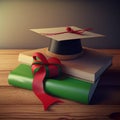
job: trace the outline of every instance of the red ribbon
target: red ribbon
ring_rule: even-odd
[[[84,35],[82,34],[86,31],[89,31],[93,29],[91,28],[87,28],[80,30],[75,30],[70,27],[66,27],[66,31],[62,32],[54,33],[45,33],[45,35],[52,35],[50,36],[55,35],[67,33],[71,33],[75,34]]]
[[[43,54],[37,52],[33,54],[33,57],[34,61],[32,65],[32,71],[34,74],[33,85],[32,83],[33,90],[36,95],[42,102],[44,106],[44,110],[47,110],[50,105],[57,102],[62,102],[62,101],[56,98],[51,96],[46,93],[45,94],[44,87],[44,81],[46,77],[54,77],[58,76],[60,72],[59,67],[61,67],[61,63],[59,59],[53,57],[48,59],[48,61]],[[37,60],[38,59],[40,60]]]

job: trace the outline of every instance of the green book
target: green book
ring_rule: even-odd
[[[86,82],[82,79],[72,78],[74,77],[67,76],[67,77],[60,79],[62,78],[50,79],[46,79],[45,82],[45,87],[44,85],[45,92],[51,95],[62,98],[79,102],[86,104],[90,104],[89,103],[92,97],[98,82],[98,79],[97,82],[93,84],[88,82]],[[33,76],[30,66],[25,64],[20,64],[17,68],[10,72],[9,77],[8,75],[8,80],[9,84],[13,85],[14,86],[26,89],[32,90],[32,86]]]

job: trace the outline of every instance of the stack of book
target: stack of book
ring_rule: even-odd
[[[78,38],[84,38],[99,37],[103,35],[90,32],[84,32],[89,29],[86,29],[82,30],[82,29],[72,26],[70,27],[72,28],[68,27],[66,32],[64,27],[48,29],[33,29],[32,31],[43,34],[44,35],[50,38],[52,38],[51,47],[52,48],[48,48],[50,55],[53,55],[58,56],[61,58],[68,58],[76,56],[78,57],[73,59],[67,60],[62,60],[63,71],[66,75],[66,77],[60,76],[63,78],[46,78],[44,88],[45,92],[51,95],[58,97],[75,101],[80,102],[85,104],[89,104],[97,86],[100,79],[100,77],[107,68],[111,65],[112,61],[112,57],[95,51],[93,49],[81,47],[80,39],[78,41]],[[33,56],[32,58],[33,53],[39,52],[43,54],[44,56],[48,57],[46,50],[46,48],[41,48],[43,49],[39,49],[28,51],[27,51],[20,53],[18,59],[21,63],[17,68],[10,72],[8,79],[9,84],[13,85],[14,86],[27,89],[32,90],[33,75],[31,69],[31,65],[33,62]],[[80,56],[79,52],[81,52],[82,50],[82,54]],[[80,44],[80,49],[79,47]]]
[[[88,49],[84,49],[84,54],[78,58],[73,60],[63,61],[62,60],[63,67],[63,71],[67,74],[65,78],[61,80],[59,79],[47,79],[45,85],[45,90],[47,93],[58,97],[76,101],[79,102],[87,104],[89,104],[95,90],[97,86],[100,79],[100,77],[105,70],[111,65],[112,60],[111,56],[108,56],[103,54],[87,48]],[[14,86],[27,89],[32,90],[32,86],[33,76],[31,69],[31,65],[33,61],[32,55],[34,54],[32,53],[38,52],[43,53],[45,56],[44,48],[42,49],[38,49],[30,51],[27,51],[20,53],[18,59],[22,64],[21,64],[9,74],[8,79],[9,84],[13,85]]]

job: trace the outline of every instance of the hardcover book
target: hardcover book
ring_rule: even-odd
[[[72,60],[70,60],[62,61],[63,67],[63,72],[70,75],[75,77],[84,79],[84,80],[89,82],[94,83],[107,68],[111,65],[112,61],[112,57],[101,53],[99,52],[94,51],[93,49],[85,48],[83,50],[83,54],[77,58]],[[18,58],[19,62],[30,65],[33,63],[33,59],[32,57],[33,53],[37,52],[41,52],[42,53],[46,56],[47,56],[46,53],[46,48],[41,48],[43,49],[37,49],[29,51],[27,51],[20,53]]]
[[[98,81],[93,84],[88,82],[83,81],[85,80],[75,78],[68,76],[63,77],[65,78],[61,78],[47,79],[45,80],[45,84],[44,88],[45,92],[46,92],[51,95],[58,97],[75,101],[80,102],[85,104],[89,104],[90,101],[93,95],[95,90],[98,83]],[[14,86],[26,89],[32,90],[32,86],[33,76],[30,66],[25,64],[20,64],[17,68],[10,72],[9,77],[8,75],[8,80],[9,84],[13,85]]]

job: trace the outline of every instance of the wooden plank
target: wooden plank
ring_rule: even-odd
[[[41,104],[40,100],[36,97],[33,91],[20,88],[15,88],[17,87],[8,86],[10,87],[0,87],[0,93],[1,91],[0,96],[0,105],[7,105],[5,104],[10,105],[17,105],[15,104],[22,105],[20,104],[24,105],[33,104],[38,105],[36,104],[40,105]],[[66,100],[62,100],[65,102],[62,104],[76,104],[80,105],[82,103],[78,103],[73,101]]]
[[[19,66],[19,63],[17,59],[18,59],[18,55],[0,55],[0,69],[1,71],[8,70],[13,70],[18,64]]]
[[[74,119],[76,120],[81,119],[90,120],[94,120],[98,119],[103,120],[109,120],[111,116],[111,114],[118,112],[120,112],[120,106],[114,105],[102,105],[88,106],[80,105],[82,106],[74,105],[59,105],[56,107],[51,107],[49,111],[43,111],[42,106],[40,105],[0,105],[0,119],[4,120],[5,119],[24,119],[32,119],[30,120],[39,119],[55,119],[70,120]]]
[[[11,71],[0,71],[0,86],[9,86],[8,81],[8,76],[10,72]]]
[[[19,49],[21,50],[15,49],[4,49],[6,50],[3,49],[1,50],[0,51],[0,69],[1,71],[8,70],[13,70],[18,64],[19,66],[18,57],[19,53],[24,51],[27,49]]]
[[[21,52],[23,52],[27,50],[31,50],[29,49],[0,49],[0,55],[11,55],[9,54],[13,55],[17,55]]]
[[[17,104],[41,104],[41,103],[38,98],[34,95],[33,91],[27,90],[21,88],[11,87],[13,86],[6,87],[2,86],[4,87],[0,87],[0,102],[1,106],[3,104],[10,104],[8,105]],[[110,86],[99,86],[99,84],[94,94],[93,98],[91,102],[91,104],[95,105],[95,104],[99,105],[106,104],[114,104],[112,105],[119,104],[120,106],[120,95],[119,93],[120,89],[119,85],[118,87]],[[80,103],[69,101],[67,101],[66,99],[65,104],[76,104],[80,105]]]
[[[18,55],[0,55],[0,71],[7,70],[12,70],[20,64],[18,61]],[[110,69],[118,69],[116,70],[120,69],[120,55],[115,55],[113,58],[112,63],[112,67],[111,65]]]
[[[120,70],[120,55],[114,55],[112,59],[112,65],[110,69],[115,70]]]
[[[18,53],[22,52],[30,50],[33,50],[31,49],[0,49],[0,55],[11,54],[20,54]],[[90,48],[96,51],[101,52],[106,54],[115,55],[120,55],[120,49],[96,49]]]
[[[39,100],[35,95],[33,92],[33,91],[22,89],[9,86],[10,87],[0,87],[0,102],[1,106],[3,104],[41,104]]]
[[[99,84],[103,86],[120,86],[120,69],[116,70],[117,69],[108,69],[108,70],[104,72],[101,76],[101,78]],[[0,71],[0,86],[9,86],[8,81],[8,74],[11,72],[9,71]]]
[[[0,55],[11,55],[9,54],[13,55],[17,55],[21,52],[32,50],[33,49],[0,49]],[[107,54],[114,55],[120,55],[120,49],[93,49],[93,50]]]
[[[26,50],[14,50],[16,51],[12,50],[0,50],[0,70],[12,70],[19,64],[18,60],[18,56],[19,52],[24,51]],[[113,64],[111,68],[109,69],[120,69],[120,52],[118,52],[115,50],[113,50],[113,53],[116,51],[117,54],[114,55],[113,60]],[[111,52],[111,50],[107,50],[107,53],[110,54]],[[100,51],[104,53],[104,50],[98,50]]]
[[[104,54],[115,55],[120,55],[120,49],[93,49],[93,50],[104,53]]]

